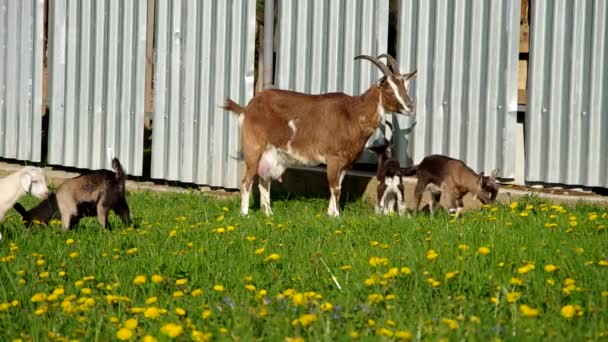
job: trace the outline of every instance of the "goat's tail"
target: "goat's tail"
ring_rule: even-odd
[[[403,176],[412,176],[416,174],[418,170],[418,165],[414,165],[412,166],[406,167],[402,169],[402,172]]]
[[[15,203],[13,206],[13,210],[14,208],[24,219],[27,215],[27,212],[25,208],[19,203]]]
[[[225,106],[221,107],[229,111],[239,114],[243,114],[245,111],[245,107],[242,106],[235,102],[229,98],[225,98],[224,105]]]
[[[118,158],[113,158],[112,163],[112,167],[115,172],[116,176],[115,177],[116,181],[124,187],[125,180],[126,178],[124,170],[121,164],[120,163]]]

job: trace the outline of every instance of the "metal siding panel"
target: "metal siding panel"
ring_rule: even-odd
[[[608,133],[608,120],[604,114],[607,110],[608,81],[605,64],[606,56],[608,7],[604,1],[566,0],[553,2],[533,1],[532,17],[528,93],[528,111],[526,115],[526,140],[527,144],[526,181],[574,185],[608,187]]]
[[[42,99],[42,49],[43,41],[42,14],[43,2],[38,0],[28,0],[26,1],[0,1],[0,157],[23,160],[40,161]]]
[[[143,95],[144,83],[146,24],[147,0],[123,2],[116,0],[102,0],[87,2],[57,0],[50,2],[49,24],[50,84],[50,110],[48,163],[91,169],[110,168],[112,157],[118,157],[126,172],[133,175],[141,175],[143,166],[143,134],[144,104]]]
[[[329,92],[342,92],[353,95],[361,94],[381,76],[377,68],[367,61],[355,61],[354,57],[360,54],[377,55],[387,52],[389,2],[385,0],[367,0],[357,1],[329,0],[316,1],[281,1],[278,7],[279,23],[277,29],[277,46],[275,84],[277,88],[285,89],[314,94]],[[373,162],[375,158],[372,153],[364,151],[360,162]],[[369,139],[372,141],[382,134],[378,131]]]
[[[435,153],[443,154],[463,160],[475,170],[488,172],[496,168],[502,169],[501,177],[513,177],[515,155],[513,134],[515,130],[517,101],[517,70],[519,27],[519,2],[471,0],[461,0],[449,2],[435,1],[410,0],[401,2],[399,9],[399,31],[397,56],[402,70],[418,69],[417,79],[409,84],[416,103],[416,115],[413,119],[397,118],[399,129],[396,133],[396,154],[404,164],[419,163],[425,156]]]
[[[152,177],[229,188],[238,188],[240,184],[240,133],[237,116],[227,112],[221,108],[224,98],[229,97],[244,106],[253,95],[253,83],[255,44],[255,1],[199,2],[192,0],[173,1],[157,0],[155,81],[155,94],[152,164]]]

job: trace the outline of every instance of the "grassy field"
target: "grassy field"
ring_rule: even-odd
[[[324,341],[359,339],[414,340],[589,340],[608,339],[608,215],[606,209],[587,206],[563,207],[530,198],[504,206],[496,206],[466,213],[456,220],[446,214],[394,217],[373,216],[372,205],[360,202],[347,203],[340,219],[325,216],[327,199],[297,199],[273,202],[274,217],[266,218],[256,209],[246,219],[238,215],[239,200],[220,201],[200,194],[166,194],[139,192],[129,194],[128,198],[138,228],[123,228],[112,215],[113,231],[102,231],[94,219],[85,219],[78,229],[63,233],[57,223],[25,229],[13,211],[2,225],[4,239],[0,244],[0,340],[100,341],[115,340],[219,340]],[[27,208],[36,201],[26,199]]]

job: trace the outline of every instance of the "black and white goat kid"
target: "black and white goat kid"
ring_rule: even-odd
[[[371,147],[369,149],[376,153],[378,158],[377,181],[377,201],[375,210],[377,214],[389,214],[394,212],[403,213],[406,208],[404,198],[404,187],[402,181],[402,174],[400,164],[398,160],[392,158],[391,147],[389,141],[385,139],[382,145]]]

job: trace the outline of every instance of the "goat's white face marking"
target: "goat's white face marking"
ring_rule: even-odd
[[[290,120],[288,123],[288,125],[291,129],[293,131],[292,136],[293,139],[293,135],[294,137],[297,131],[297,128],[295,124],[294,120]]]
[[[46,183],[42,169],[35,167],[26,167],[23,175],[21,181],[23,187],[25,191],[30,193],[35,197],[43,199],[47,197],[49,192]]]
[[[387,80],[397,99],[401,105],[405,112],[411,112],[412,108],[406,104],[404,100],[399,91],[399,90],[398,86],[394,83],[390,77],[388,77]],[[402,80],[405,89],[407,94],[407,87],[405,84],[405,80]]]

